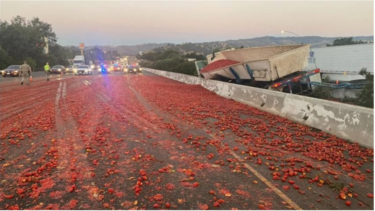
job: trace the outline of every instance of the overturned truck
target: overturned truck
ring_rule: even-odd
[[[320,72],[319,68],[309,72],[303,72],[302,69],[306,67],[310,50],[310,45],[285,45],[282,46],[256,47],[222,51],[207,56],[208,65],[201,69],[200,72],[204,78],[229,82],[234,82],[240,84],[286,92],[293,93],[311,93],[312,89],[311,82],[321,82]]]

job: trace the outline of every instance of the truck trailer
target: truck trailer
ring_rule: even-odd
[[[320,70],[316,69],[306,72],[302,70],[307,66],[310,49],[310,45],[285,45],[281,46],[277,46],[257,47],[227,50],[207,55],[208,65],[200,70],[204,78],[229,82],[234,82],[240,84],[279,91],[294,93],[312,93],[312,87],[309,82],[321,82]]]
[[[76,55],[74,59],[73,60],[73,65],[77,66],[78,65],[85,65],[85,60],[84,56],[80,55]]]
[[[349,45],[337,46],[314,48],[311,49],[308,60],[308,66],[303,70],[308,71],[315,70],[318,66],[320,69],[324,79],[327,75],[331,82],[345,82],[364,81],[365,77],[359,74],[360,70],[363,68],[373,75],[374,73],[374,46],[374,43],[364,44]]]

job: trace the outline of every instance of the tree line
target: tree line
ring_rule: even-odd
[[[194,58],[197,60],[203,60],[206,58],[202,55],[194,52],[193,53],[183,54],[177,51],[173,50],[161,50],[154,52],[155,51],[145,53],[141,55],[139,54],[135,57],[139,60],[141,60],[140,65],[144,67],[163,70],[173,72],[186,74],[191,75],[197,75],[195,64],[196,63],[187,61],[188,58]]]
[[[355,41],[354,42],[353,37],[349,37],[345,38],[338,38],[334,40],[332,44],[327,44],[327,47],[338,46],[347,45],[362,44],[366,44],[367,42],[361,40],[357,41]],[[371,43],[373,43],[372,41]]]
[[[47,61],[52,66],[57,65],[69,66],[69,59],[73,59],[76,55],[80,55],[81,52],[78,46],[64,47],[56,43],[58,38],[52,28],[51,24],[42,21],[36,17],[29,20],[21,16],[17,16],[9,21],[4,21],[0,20],[0,69],[3,69],[11,65],[21,65],[25,59],[32,69],[41,69]],[[95,47],[91,49],[85,49],[84,54],[87,61],[95,61],[114,60],[121,55],[116,51],[109,51],[105,53],[98,47]],[[47,44],[48,46],[48,55],[43,51]]]
[[[0,69],[3,69],[10,65],[18,64],[22,64],[25,59],[33,69],[41,67],[48,61],[51,65],[59,64],[64,65],[69,65],[68,59],[69,51],[56,43],[57,39],[58,39],[50,24],[42,21],[38,17],[28,20],[18,15],[9,21],[0,21]],[[49,53],[45,55],[44,48],[48,44]]]

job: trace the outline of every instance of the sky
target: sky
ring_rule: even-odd
[[[231,39],[245,39],[264,36],[275,36],[279,37],[296,35],[288,33],[281,34],[282,30],[289,31],[301,36],[343,37],[348,36],[374,36],[374,1],[225,1],[8,1],[0,0],[0,20],[7,21],[18,15],[30,19],[37,16],[43,21],[52,25],[53,30],[57,35],[59,45],[77,45],[82,42],[87,46],[92,45],[131,45],[147,43],[174,43],[220,41]]]

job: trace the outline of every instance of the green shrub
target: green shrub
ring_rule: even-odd
[[[372,108],[374,107],[374,77],[370,72],[369,74],[365,68],[362,68],[359,74],[364,76],[366,79],[366,84],[358,96],[356,101],[357,105]]]

